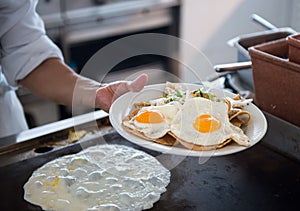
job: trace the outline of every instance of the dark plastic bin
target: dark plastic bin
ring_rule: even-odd
[[[289,49],[289,60],[298,64],[300,64],[300,34],[295,34],[297,35],[292,35],[288,37]]]
[[[287,38],[269,42],[249,48],[249,53],[251,58],[252,64],[253,75],[255,95],[255,102],[259,108],[280,118],[298,126],[299,128],[300,124],[300,65],[293,62],[289,61],[288,57],[289,51],[289,47]]]

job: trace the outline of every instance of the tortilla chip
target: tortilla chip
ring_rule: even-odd
[[[146,140],[149,141],[153,141],[153,142],[168,146],[172,146],[176,144],[176,139],[175,139],[171,136],[168,134],[160,138],[156,139],[152,139],[148,137],[147,137],[142,133],[126,126],[123,124],[122,123],[123,128],[129,133]],[[127,119],[129,119],[128,115],[123,121]]]
[[[175,138],[182,146],[188,149],[198,151],[205,151],[218,149],[224,147],[224,146],[232,141],[232,139],[228,139],[219,144],[215,145],[207,145],[209,146],[199,145],[195,144],[184,141],[183,140],[178,138],[171,132],[168,133]]]

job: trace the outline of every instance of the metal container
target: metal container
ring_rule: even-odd
[[[237,48],[237,58],[238,62],[241,62],[250,61],[250,56],[248,51],[248,47],[249,48],[256,45],[283,38],[285,38],[290,35],[295,33],[294,29],[288,28],[279,28],[277,29],[268,30],[266,31],[253,33],[239,36],[230,41],[229,40],[230,46],[231,45]],[[252,69],[250,68],[246,68],[248,69],[240,69],[237,73],[240,79],[245,86],[245,88],[251,90],[249,91],[254,91]]]
[[[253,96],[254,89],[253,80],[250,57],[248,52],[248,48],[260,44],[280,39],[296,33],[296,31],[291,28],[287,27],[283,28],[279,28],[275,26],[260,16],[256,14],[252,14],[251,19],[255,22],[267,29],[266,31],[251,33],[238,36],[228,41],[228,44],[233,47],[237,48],[237,62],[230,64],[223,64],[217,65],[213,68],[218,72],[222,72],[231,71],[231,74],[228,74],[228,84],[237,92],[242,94],[246,92],[251,93],[247,96]]]

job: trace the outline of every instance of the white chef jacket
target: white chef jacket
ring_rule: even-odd
[[[58,47],[46,36],[44,26],[42,20],[35,11],[37,0],[0,0],[0,62],[1,66],[0,71],[0,137],[12,135],[20,132],[28,128],[25,119],[22,107],[15,93],[19,81],[28,75],[31,71],[48,58],[59,58],[63,59],[62,54]]]

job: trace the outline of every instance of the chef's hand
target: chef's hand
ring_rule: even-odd
[[[119,97],[124,94],[130,91],[137,92],[143,89],[146,84],[148,80],[148,76],[146,74],[142,74],[134,80],[132,81],[118,81],[111,83],[110,83],[105,86],[99,88],[96,93],[96,100],[95,104],[96,108],[100,108],[107,112],[109,111],[109,109],[114,101]]]

